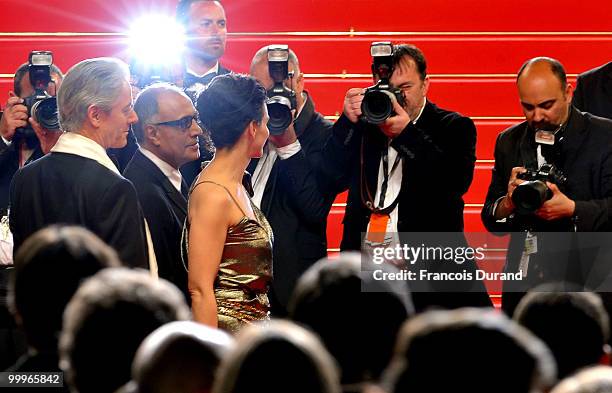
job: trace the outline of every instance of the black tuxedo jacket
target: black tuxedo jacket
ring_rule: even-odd
[[[318,260],[327,256],[326,223],[328,214],[336,194],[326,174],[329,169],[323,153],[324,145],[331,132],[332,124],[315,111],[314,104],[310,96],[295,123],[296,132],[301,145],[301,151],[289,158],[284,160],[277,158],[273,166],[265,187],[261,204],[261,209],[271,225],[274,235],[273,258],[273,295],[283,308],[286,307],[297,280],[303,272]],[[246,171],[253,173],[258,161],[253,159]],[[277,314],[282,314],[283,310],[276,309]]]
[[[428,101],[416,125],[411,123],[391,143],[403,160],[403,173],[398,205],[398,232],[463,232],[463,197],[471,184],[475,160],[476,129],[471,119],[440,108]],[[342,150],[351,151],[349,159],[335,164],[345,175],[336,179],[338,183],[346,182],[349,189],[341,248],[345,250],[359,250],[361,246],[361,234],[367,230],[371,212],[365,205],[367,198],[366,185],[373,199],[377,191],[379,166],[383,151],[387,149],[388,138],[375,126],[363,123],[354,124],[342,115],[334,128],[334,134],[329,147],[338,152],[332,157],[342,157]]]
[[[159,276],[174,283],[185,295],[189,299],[187,288],[187,274],[181,259],[181,234],[187,211],[187,199],[174,187],[169,180],[155,164],[138,150],[135,154],[123,173],[126,178],[131,181],[136,189],[140,203],[148,223],[156,255]],[[182,184],[186,193],[186,184]]]
[[[14,253],[18,250],[20,245],[32,234],[42,228],[52,224],[67,224],[80,225],[90,230],[116,250],[124,264],[134,267],[148,268],[148,258],[143,215],[132,183],[93,160],[72,154],[52,152],[22,168],[16,173],[11,184],[10,197],[10,227],[14,237]]]
[[[597,116],[608,118],[612,118],[612,62],[586,72],[579,75],[577,81],[577,87],[574,93],[573,103],[579,110],[590,113]]]
[[[11,181],[13,177],[19,168],[19,149],[15,143],[10,143],[5,149],[0,151],[0,217],[5,215],[7,212],[9,204],[9,193]],[[43,156],[43,154],[39,144],[37,145],[32,154],[25,164],[28,164]]]
[[[507,193],[507,187],[512,168],[519,166],[537,169],[536,146],[533,132],[525,122],[512,126],[498,135],[495,150],[495,164],[482,215],[483,222],[489,231],[501,234],[512,232],[505,270],[511,272],[518,271],[525,239],[525,230],[529,229],[537,233],[538,243],[538,252],[530,257],[528,268],[528,279],[524,284],[526,289],[539,283],[550,281],[569,281],[595,289],[609,273],[609,260],[597,266],[593,264],[593,248],[580,250],[570,246],[571,242],[580,241],[577,237],[564,237],[557,232],[606,232],[611,230],[612,222],[612,121],[585,113],[572,108],[566,129],[562,132],[559,153],[550,156],[553,163],[565,173],[568,182],[560,189],[576,203],[574,217],[546,222],[533,216],[514,215],[502,222],[495,221],[493,209],[496,201]],[[599,248],[600,256],[606,250]],[[597,236],[591,233],[593,240]]]

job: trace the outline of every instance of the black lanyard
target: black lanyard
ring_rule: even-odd
[[[383,153],[382,157],[383,171],[383,181],[381,187],[378,208],[381,211],[384,207],[384,203],[388,186],[388,183],[390,178],[396,170],[399,163],[401,159],[399,154],[397,154],[395,160],[393,164],[390,173],[389,171],[388,164],[389,158],[388,151],[388,147]]]
[[[401,193],[399,193],[394,201],[386,208],[382,209],[384,202],[385,196],[388,186],[389,179],[395,171],[401,160],[400,155],[398,154],[392,166],[390,174],[388,171],[388,145],[382,156],[383,162],[383,182],[381,186],[381,194],[379,204],[380,207],[375,207],[375,201],[371,194],[365,174],[364,165],[364,149],[365,135],[362,136],[360,155],[360,193],[362,204],[374,213],[389,215],[398,204]]]

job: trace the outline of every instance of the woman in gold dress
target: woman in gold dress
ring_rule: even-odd
[[[269,319],[269,304],[267,292],[272,272],[272,231],[264,216],[252,202],[242,182],[245,170],[251,158],[261,157],[263,147],[269,135],[267,127],[268,115],[265,103],[266,94],[264,88],[251,77],[233,74],[216,77],[198,99],[197,106],[203,126],[210,134],[216,149],[214,157],[194,182],[189,200],[187,229],[188,281],[192,302],[193,316],[196,321],[233,332],[239,330],[245,323]]]

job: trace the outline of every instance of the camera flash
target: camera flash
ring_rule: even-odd
[[[288,45],[270,45],[268,48],[268,62],[283,62],[288,61]]]
[[[393,47],[391,43],[392,42],[375,42],[371,44],[371,57],[391,56],[393,52]]]
[[[52,53],[48,51],[33,51],[30,55],[30,64],[34,66],[50,66],[52,63]]]

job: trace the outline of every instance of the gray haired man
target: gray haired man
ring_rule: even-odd
[[[106,154],[105,149],[125,146],[129,127],[139,119],[133,109],[128,66],[117,59],[107,58],[97,58],[82,61],[71,68],[67,74],[57,96],[61,128],[64,132],[49,154],[17,172],[11,185],[10,196],[10,227],[14,237],[15,253],[27,237],[41,228],[56,223],[76,224],[88,228],[116,250],[124,264],[135,267],[147,267],[154,259],[143,214],[133,185],[121,175],[116,167]]]

